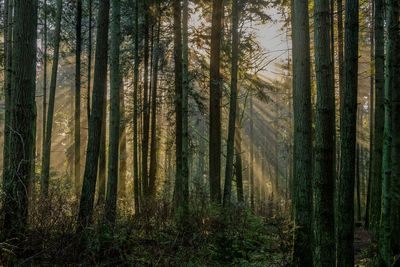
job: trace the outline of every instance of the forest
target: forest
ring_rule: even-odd
[[[338,267],[362,266],[381,267],[400,266],[400,0],[0,0],[0,181],[0,266],[255,266]]]

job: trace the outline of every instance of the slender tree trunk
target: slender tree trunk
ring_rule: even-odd
[[[126,128],[125,107],[125,103],[124,82],[121,76],[122,82],[120,88],[120,120],[119,143],[119,168],[118,191],[118,195],[122,198],[126,198],[126,182],[127,160],[127,151]]]
[[[209,167],[210,193],[211,201],[216,204],[220,204],[221,200],[221,187],[220,183],[221,169],[221,113],[222,81],[220,73],[220,61],[221,45],[223,25],[223,13],[224,9],[223,4],[224,0],[214,0],[212,8],[212,17],[211,40],[210,65],[210,110],[209,114],[210,118],[209,145]]]
[[[314,8],[315,46],[315,60],[317,92],[316,123],[315,133],[316,137],[315,150],[315,174],[314,178],[315,190],[315,200],[314,221],[315,241],[314,262],[317,267],[322,266],[326,267],[335,265],[335,247],[334,224],[334,192],[335,162],[334,158],[335,144],[335,130],[334,87],[332,83],[332,69],[330,47],[330,20],[329,1],[325,0],[316,0]]]
[[[161,52],[161,48],[159,43],[159,39],[161,22],[161,14],[157,14],[158,18],[157,34],[152,55],[153,57],[153,64],[152,79],[151,88],[152,86],[151,105],[152,109],[151,114],[151,133],[150,156],[150,161],[149,184],[149,194],[152,199],[155,199],[156,187],[157,159],[157,145],[158,141],[157,132],[157,101],[158,79],[158,70],[159,60]],[[157,8],[157,13],[160,13],[158,6]]]
[[[344,51],[343,47],[344,42],[343,29],[343,1],[341,0],[337,0],[337,20],[338,42],[338,74],[339,88],[339,102],[340,112],[342,109],[343,98],[344,76]]]
[[[371,12],[370,16],[372,24],[370,31],[370,41],[371,45],[370,50],[371,67],[370,84],[370,132],[369,167],[369,173],[368,178],[366,207],[365,216],[365,224],[364,226],[367,230],[369,226],[370,200],[370,187],[373,175],[373,165],[375,154],[374,156],[375,146],[375,132],[374,134],[375,124],[374,120],[375,112],[375,107],[374,92],[375,70],[374,63],[375,65],[375,44],[374,33],[375,23],[374,19],[375,5],[375,0],[370,1]]]
[[[77,0],[76,21],[76,58],[75,81],[75,108],[74,121],[75,125],[74,134],[74,158],[75,162],[74,166],[75,188],[78,197],[79,191],[78,186],[80,183],[80,154],[81,156],[80,149],[80,107],[81,103],[80,99],[81,95],[81,56],[82,40],[81,36],[82,32],[81,30],[82,22],[82,0]]]
[[[107,117],[107,87],[106,89],[103,96],[104,100],[104,104],[102,112],[102,123],[101,130],[100,147],[98,163],[98,194],[97,205],[101,205],[104,204],[106,193],[106,166],[107,162],[106,153],[106,138],[107,132],[106,134],[107,129],[106,125]]]
[[[235,142],[234,146],[235,150],[235,166],[236,182],[237,198],[239,203],[243,203],[244,202],[243,189],[243,180],[242,159],[242,152],[241,145],[242,141],[241,136],[241,129],[239,120],[239,116],[236,116],[235,121],[236,132],[235,137]],[[237,106],[236,110],[239,111],[239,106],[237,100]]]
[[[37,14],[37,1],[27,0],[15,0],[14,7],[12,61],[13,59],[11,97],[12,95],[11,104],[11,126],[9,150],[11,152],[9,161],[10,175],[3,178],[3,190],[4,194],[3,205],[4,218],[2,228],[7,230],[5,238],[23,237],[26,229],[28,214],[28,189],[32,177],[31,166],[33,161],[31,153],[34,141],[35,100],[36,58]]]
[[[249,104],[250,112],[250,137],[249,135],[250,141],[250,160],[249,164],[250,184],[250,207],[252,212],[255,212],[254,193],[254,141],[254,136],[253,131],[254,133],[253,127],[254,129],[253,116],[253,96],[251,91],[250,94],[250,106]]]
[[[4,55],[5,77],[4,84],[5,106],[4,138],[3,159],[3,172],[4,182],[10,179],[10,152],[10,135],[12,119],[12,81],[12,45],[13,23],[13,0],[5,0],[4,9],[5,9],[4,20],[4,40],[5,44],[4,49]]]
[[[184,218],[187,220],[189,215],[189,150],[189,122],[188,105],[190,85],[189,84],[189,55],[188,32],[188,21],[189,17],[188,10],[188,0],[184,0],[182,8],[182,65],[182,175],[181,181],[182,183],[182,209]]]
[[[148,173],[148,161],[149,139],[149,134],[150,104],[148,100],[149,94],[149,23],[150,25],[149,16],[149,5],[148,1],[143,1],[144,9],[144,23],[142,26],[142,32],[144,40],[144,80],[143,91],[144,89],[143,98],[143,127],[142,150],[142,186],[143,195],[146,199],[148,195],[149,180]]]
[[[384,0],[375,0],[375,120],[373,141],[374,145],[372,168],[373,168],[371,180],[370,205],[370,211],[369,228],[372,232],[372,239],[376,242],[378,239],[379,225],[381,216],[382,190],[382,179],[383,167],[382,167],[384,128],[385,116],[384,97],[385,70],[384,47]]]
[[[110,26],[111,35],[110,58],[110,83],[111,87],[110,92],[111,92],[110,109],[110,120],[109,135],[110,139],[109,144],[109,150],[107,190],[105,210],[105,220],[112,225],[115,224],[118,183],[119,138],[120,130],[120,91],[121,85],[120,62],[120,58],[121,28],[120,23],[121,19],[120,8],[120,0],[111,0],[111,6],[112,14]]]
[[[139,196],[140,192],[139,185],[138,159],[138,89],[139,67],[139,54],[138,50],[139,42],[139,5],[137,0],[135,3],[134,28],[135,26],[135,42],[134,55],[135,59],[134,68],[134,96],[133,127],[133,161],[134,183],[134,200],[135,214],[139,214]]]
[[[88,0],[88,9],[89,13],[88,24],[88,51],[88,60],[87,64],[88,70],[87,92],[87,101],[86,105],[87,109],[87,115],[88,125],[89,127],[90,115],[90,99],[91,79],[92,51],[92,4],[93,0]]]
[[[294,130],[293,163],[293,200],[292,207],[295,220],[294,245],[293,253],[294,263],[299,266],[313,266],[312,249],[312,230],[311,226],[312,210],[312,142],[311,87],[310,44],[309,27],[308,4],[308,0],[292,1],[292,44],[293,50],[292,54],[293,58],[293,98]]]
[[[356,195],[357,211],[356,216],[357,214],[357,219],[360,223],[361,219],[361,209],[360,184],[361,175],[360,170],[361,169],[360,162],[360,155],[361,157],[360,149],[360,145],[361,144],[357,143],[356,158],[356,165],[355,163],[356,169]]]
[[[43,102],[42,127],[42,154],[43,156],[45,150],[46,136],[46,121],[47,115],[46,117],[47,107],[47,48],[48,44],[47,39],[47,0],[45,0],[44,3],[44,44],[43,65]]]
[[[61,36],[61,28],[62,6],[62,0],[57,0],[57,7],[56,24],[55,31],[54,48],[54,52],[52,70],[50,86],[49,104],[47,117],[46,136],[44,148],[45,148],[42,158],[41,188],[41,194],[43,197],[47,197],[48,193],[50,173],[50,161],[51,149],[52,131],[54,112],[55,99],[57,76],[58,68],[59,52],[59,48]]]
[[[93,206],[95,193],[98,162],[101,132],[103,118],[104,94],[106,90],[107,80],[108,37],[109,13],[109,0],[100,1],[97,26],[97,40],[96,45],[94,82],[93,89],[93,102],[91,115],[89,125],[89,134],[83,184],[79,210],[77,232],[81,231],[90,224],[91,219],[93,212]]]
[[[232,3],[232,55],[231,78],[231,91],[230,98],[229,121],[228,132],[227,149],[224,192],[223,202],[224,206],[230,205],[231,200],[232,184],[233,170],[234,149],[235,139],[235,130],[236,114],[238,91],[237,93],[238,70],[239,47],[240,39],[238,30],[239,24],[239,12],[238,0],[233,0]]]
[[[183,163],[182,151],[183,147],[183,132],[182,95],[183,83],[182,44],[181,12],[181,4],[180,0],[173,0],[174,24],[174,51],[175,73],[175,94],[176,130],[176,172],[174,201],[175,207],[175,216],[179,225],[184,225],[186,217],[186,212],[184,192],[183,171],[182,173]]]

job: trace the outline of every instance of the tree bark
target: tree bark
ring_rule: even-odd
[[[158,68],[161,49],[159,42],[160,29],[161,21],[161,16],[158,6],[157,9],[158,23],[157,30],[157,34],[152,55],[153,57],[153,62],[152,81],[151,86],[152,90],[151,99],[151,109],[152,107],[151,116],[151,133],[150,156],[150,160],[149,183],[149,194],[152,199],[155,199],[156,187],[157,159],[157,145],[158,141],[157,132],[157,101],[158,79]]]
[[[87,71],[88,71],[87,92],[87,104],[86,102],[87,114],[88,125],[89,127],[90,115],[90,97],[91,85],[92,57],[92,4],[93,0],[88,0],[88,9],[89,13],[88,24],[88,48],[87,46],[88,52],[87,67],[88,67]]]
[[[221,187],[220,183],[221,169],[221,115],[222,79],[220,73],[220,59],[222,35],[223,23],[223,13],[224,9],[223,4],[223,0],[214,0],[212,8],[212,17],[211,40],[210,63],[210,110],[209,114],[210,118],[209,143],[209,168],[210,190],[210,195],[211,201],[215,204],[220,204],[221,200]]]
[[[10,180],[10,138],[11,132],[12,114],[12,45],[13,23],[13,0],[5,0],[4,5],[5,12],[4,17],[4,57],[5,75],[4,80],[5,114],[4,131],[3,164],[3,176],[5,181]]]
[[[139,25],[139,6],[138,1],[135,1],[134,23],[135,31],[135,42],[134,55],[135,59],[134,66],[134,91],[133,98],[134,96],[133,126],[133,161],[134,183],[134,200],[135,214],[139,214],[139,197],[140,193],[139,184],[138,159],[138,91],[139,69]]]
[[[121,29],[120,23],[121,19],[120,4],[120,0],[111,0],[111,8],[112,12],[110,28],[111,33],[110,62],[110,75],[111,95],[110,106],[109,149],[107,192],[106,198],[105,213],[106,221],[113,226],[115,224],[117,195],[118,189],[118,173],[119,147],[120,125],[120,91],[121,85],[120,62],[120,57]]]
[[[10,151],[10,176],[5,176],[3,182],[3,190],[4,194],[3,205],[4,218],[3,223],[3,229],[7,229],[6,238],[24,237],[24,233],[26,229],[28,214],[28,190],[32,175],[32,148],[35,142],[34,138],[35,102],[36,56],[37,16],[37,1],[27,0],[15,0],[14,7],[12,60],[13,58],[11,97],[11,116]]]
[[[341,160],[340,169],[341,177],[339,185],[338,222],[338,235],[337,254],[339,266],[354,266],[354,200],[356,151],[357,113],[357,97],[358,75],[358,38],[359,22],[358,20],[359,0],[346,0],[345,7],[346,16],[345,23],[345,51],[344,74],[343,103],[341,113],[341,125],[340,129],[341,137]]]
[[[89,125],[89,134],[83,184],[79,210],[77,232],[81,231],[90,224],[93,211],[93,207],[96,183],[101,130],[103,117],[104,93],[106,89],[107,79],[108,38],[109,12],[109,0],[100,1],[97,26],[97,37],[95,57],[95,68],[93,90],[93,102]]]
[[[308,0],[296,1],[292,1],[292,44],[293,50],[292,54],[293,60],[293,98],[294,130],[293,163],[293,201],[292,206],[295,224],[293,256],[295,264],[299,266],[313,266],[312,249],[312,230],[311,226],[312,210],[312,142],[311,87],[310,45],[308,4]]]
[[[80,119],[81,87],[81,59],[82,37],[81,38],[82,30],[82,0],[77,0],[76,20],[76,53],[75,86],[75,108],[74,121],[75,125],[74,132],[74,171],[76,195],[78,196],[79,193],[78,186],[76,186],[80,184],[80,154]]]
[[[375,0],[375,112],[374,139],[372,170],[370,201],[370,217],[369,222],[370,226],[369,228],[372,232],[372,238],[374,241],[378,241],[379,226],[381,213],[382,193],[382,179],[383,163],[382,159],[383,155],[383,146],[385,114],[385,109],[384,104],[385,100],[385,77],[384,38],[384,0]]]
[[[315,233],[315,243],[314,260],[315,266],[322,266],[326,267],[335,265],[335,247],[334,224],[334,192],[335,162],[334,158],[335,146],[335,130],[334,89],[331,76],[332,70],[330,47],[330,13],[328,0],[316,0],[314,8],[315,46],[315,64],[316,74],[317,96],[315,139],[315,173],[314,177],[315,191],[314,229]]]
[[[42,162],[41,185],[41,195],[47,198],[49,186],[50,172],[51,143],[52,137],[52,130],[54,113],[55,99],[57,77],[58,67],[59,54],[59,50],[61,35],[61,29],[62,7],[62,0],[57,0],[57,10],[55,31],[54,48],[54,52],[52,70],[50,86],[50,90],[48,111],[46,124],[46,138],[44,146],[44,151],[42,157]]]
[[[143,1],[144,13],[144,23],[142,26],[142,32],[144,40],[144,75],[143,80],[144,78],[143,91],[144,89],[143,98],[143,127],[142,150],[142,185],[143,197],[147,198],[149,191],[148,162],[149,139],[149,135],[150,105],[148,100],[149,94],[149,25],[150,23],[149,18],[149,14],[150,10],[148,1]]]
[[[387,29],[386,60],[385,101],[384,99],[385,111],[384,140],[383,151],[383,176],[382,199],[381,236],[381,255],[386,265],[390,266],[392,255],[397,254],[400,248],[400,241],[395,238],[400,238],[398,232],[400,227],[398,226],[400,218],[400,188],[394,188],[400,186],[399,180],[400,170],[400,139],[398,135],[400,128],[399,124],[400,120],[400,102],[399,84],[400,80],[398,75],[399,71],[399,57],[398,53],[399,49],[399,0],[388,0],[386,7],[386,25]]]
[[[226,206],[230,204],[231,200],[232,183],[233,171],[234,147],[235,143],[235,130],[236,114],[238,91],[237,93],[238,70],[239,47],[240,39],[238,30],[239,24],[239,12],[238,0],[232,0],[232,45],[231,88],[230,98],[229,119],[228,131],[227,150],[226,162],[225,175],[225,183],[224,190],[223,205]]]

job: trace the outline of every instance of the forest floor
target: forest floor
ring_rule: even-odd
[[[62,210],[53,206],[47,217],[39,214],[31,213],[31,224],[28,232],[21,241],[15,242],[11,245],[0,244],[0,266],[56,266],[189,266],[285,266],[289,266],[292,237],[292,229],[286,218],[276,216],[274,212],[261,215],[253,215],[247,208],[235,207],[229,212],[223,212],[219,209],[200,205],[193,205],[196,209],[192,210],[188,222],[187,229],[183,231],[177,228],[170,208],[161,206],[155,210],[147,211],[141,216],[132,216],[126,211],[121,210],[118,222],[113,231],[106,225],[102,223],[101,214],[95,216],[93,226],[82,233],[75,234],[75,214],[68,212],[63,204]]]
[[[358,228],[355,232],[354,248],[355,266],[368,266],[368,262],[370,261],[370,255],[368,255],[368,251],[371,245],[371,234],[362,228]]]

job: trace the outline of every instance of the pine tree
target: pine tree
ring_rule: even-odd
[[[56,24],[55,29],[54,50],[52,70],[51,74],[49,102],[46,124],[46,136],[42,158],[41,188],[41,194],[43,197],[47,197],[49,188],[50,170],[51,147],[52,137],[52,133],[54,112],[55,100],[57,78],[59,55],[60,44],[61,36],[61,29],[62,7],[62,0],[57,0],[57,5]]]
[[[385,116],[384,99],[385,68],[384,49],[384,0],[375,0],[375,111],[374,140],[372,169],[370,200],[370,214],[369,227],[372,232],[372,238],[377,242],[378,234],[378,230],[381,213],[382,178],[383,162],[382,163],[383,149],[383,137]]]
[[[210,118],[209,143],[209,167],[210,193],[211,201],[216,204],[220,204],[221,200],[221,187],[220,183],[221,167],[221,108],[222,86],[222,81],[220,73],[220,60],[223,20],[223,13],[224,9],[223,4],[224,0],[216,0],[212,2],[212,17],[211,40],[210,63],[210,110],[209,114]]]
[[[110,138],[109,145],[109,152],[107,188],[105,211],[105,215],[106,221],[112,225],[115,224],[118,183],[119,142],[120,126],[120,89],[121,85],[120,62],[120,53],[121,31],[120,20],[121,22],[120,5],[120,0],[111,0],[111,6],[112,14],[110,28],[111,33],[110,40],[111,38],[110,56],[111,60],[110,69],[111,98],[110,103],[110,121],[109,134]]]
[[[340,173],[341,175],[339,187],[338,220],[338,237],[337,254],[338,266],[354,266],[354,198],[356,151],[357,99],[358,73],[358,32],[359,26],[358,15],[359,5],[358,0],[347,0],[345,6],[345,12],[346,16],[345,23],[345,49],[343,103],[341,113],[341,125],[340,129],[341,137],[341,154]]]
[[[134,49],[134,83],[133,103],[134,107],[133,116],[133,161],[134,183],[134,200],[135,214],[139,214],[139,199],[140,191],[138,163],[138,92],[139,70],[139,34],[138,36],[139,30],[139,5],[138,0],[136,0],[134,10],[134,23],[135,35],[134,40],[135,44]]]
[[[231,83],[230,103],[229,112],[229,123],[228,130],[227,151],[226,161],[225,176],[225,182],[223,202],[224,206],[230,205],[232,187],[233,169],[234,150],[235,142],[235,134],[236,128],[235,126],[237,114],[237,102],[238,94],[237,90],[238,74],[238,69],[239,47],[240,39],[238,30],[239,24],[239,6],[238,0],[232,0],[232,50]]]
[[[312,231],[311,227],[312,209],[312,149],[312,129],[311,106],[310,42],[309,31],[308,0],[297,1],[292,0],[292,16],[293,76],[293,103],[294,123],[293,172],[293,202],[292,207],[295,219],[294,246],[293,255],[295,264],[299,266],[312,266],[313,262],[312,255]]]
[[[3,190],[4,194],[3,205],[3,229],[7,229],[6,237],[19,237],[19,235],[23,235],[26,229],[28,214],[28,195],[26,191],[31,181],[33,160],[31,152],[35,142],[34,135],[35,130],[34,123],[36,114],[35,109],[36,51],[37,21],[37,1],[27,0],[14,0],[14,7],[13,30],[12,64],[11,111],[11,126],[9,150],[10,152],[10,175],[3,178]]]
[[[315,133],[315,160],[314,183],[315,206],[314,207],[314,226],[315,238],[314,263],[317,267],[322,266],[327,267],[335,265],[335,248],[334,225],[334,186],[335,168],[334,164],[335,146],[335,129],[334,88],[331,77],[332,73],[332,67],[330,47],[330,19],[329,0],[316,0],[314,8],[314,22],[315,62],[317,93],[317,104],[315,118],[316,122]]]
[[[102,113],[104,102],[104,93],[106,89],[107,75],[108,41],[109,9],[109,0],[100,1],[98,14],[97,29],[97,36],[95,57],[93,93],[92,101],[93,101],[89,125],[89,133],[86,158],[84,177],[80,202],[77,232],[88,226],[90,223],[93,212],[93,207],[96,184],[99,151],[102,122]]]
[[[82,0],[77,0],[76,3],[76,51],[75,80],[75,106],[74,121],[75,125],[74,132],[74,171],[75,183],[76,185],[80,184],[80,171],[81,167],[80,160],[80,134],[81,100],[81,61],[82,39]]]

